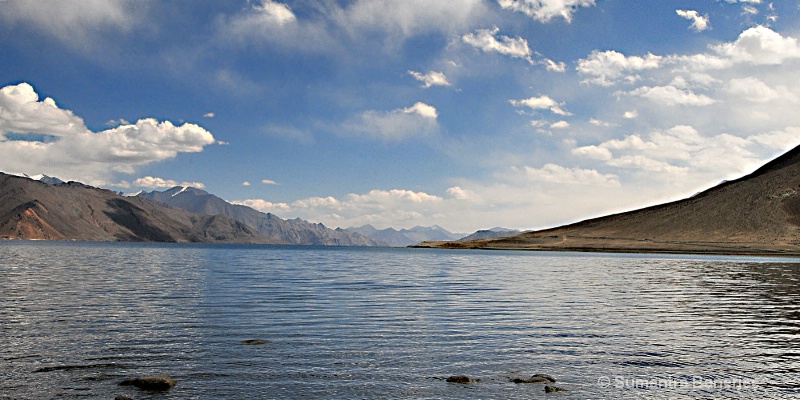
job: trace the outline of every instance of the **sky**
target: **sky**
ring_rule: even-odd
[[[258,0],[248,1],[0,0],[0,172],[43,174],[127,193],[191,186],[283,218],[298,218],[344,228],[370,224],[380,229],[438,225],[455,233],[492,228],[539,229],[687,197],[724,181],[740,177],[800,143],[800,1],[732,0]]]

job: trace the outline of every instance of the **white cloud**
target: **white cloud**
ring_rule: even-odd
[[[610,86],[622,79],[629,81],[634,81],[638,79],[635,75],[629,75],[640,71],[656,69],[660,67],[663,57],[650,54],[643,57],[635,56],[628,56],[613,50],[607,51],[594,51],[585,59],[578,60],[577,70],[580,74],[590,76],[583,82],[605,86]]]
[[[800,47],[798,46],[797,39],[790,37],[785,37],[765,26],[757,26],[744,31],[734,43],[725,43],[712,48],[719,54],[728,57],[734,62],[754,64],[754,65],[779,64],[786,60],[800,58]]]
[[[798,99],[797,95],[793,93],[786,86],[780,86],[776,88],[772,88],[758,78],[752,77],[746,77],[742,78],[735,78],[730,80],[725,88],[727,92],[737,97],[740,97],[752,102],[763,103],[779,100],[786,102],[792,102],[796,103]]]
[[[174,180],[159,178],[160,177],[144,176],[146,177],[138,178],[131,183],[131,186],[135,187],[153,189],[166,188],[170,188],[178,186],[187,187],[193,187],[199,189],[203,189],[205,185],[199,182],[179,182]]]
[[[611,160],[613,156],[610,150],[606,147],[601,147],[593,145],[585,146],[573,149],[572,154],[580,157],[584,157],[597,160],[601,160],[606,161]]]
[[[612,174],[602,174],[597,171],[592,169],[568,168],[554,164],[549,163],[540,168],[536,168],[528,166],[521,168],[528,180],[568,185],[611,186],[618,186],[619,182],[618,177]]]
[[[682,90],[672,86],[661,86],[653,87],[643,86],[627,93],[628,94],[645,98],[655,102],[671,106],[679,105],[692,106],[706,106],[715,103],[715,100],[703,94],[696,94],[690,90]]]
[[[263,0],[258,4],[254,4],[249,12],[240,15],[234,18],[229,21],[231,31],[240,35],[244,35],[267,32],[268,30],[281,27],[296,22],[296,17],[289,6],[283,3],[270,0]]]
[[[270,179],[262,179],[261,183],[267,185],[277,185],[279,184],[275,181]]]
[[[207,118],[213,118],[215,117],[215,113],[213,112],[207,112],[209,113],[205,113],[203,116]]]
[[[497,2],[502,8],[523,13],[541,22],[547,22],[556,17],[563,17],[567,22],[571,22],[573,13],[580,7],[588,7],[596,5],[594,0],[497,0]]]
[[[486,4],[481,0],[455,0],[445,1],[411,0],[400,1],[384,0],[356,0],[346,8],[337,12],[339,25],[351,30],[358,29],[369,31],[380,30],[397,37],[408,37],[424,33],[439,32],[450,33],[462,31],[469,25],[486,13]]]
[[[514,38],[502,35],[496,35],[500,32],[498,26],[491,29],[480,29],[473,33],[469,33],[462,36],[462,41],[486,53],[494,52],[512,57],[525,59],[532,62],[531,57],[532,53],[526,40],[520,37]]]
[[[248,187],[246,186],[251,186],[251,183],[249,181],[244,181],[242,184],[242,186]]]
[[[556,115],[568,116],[573,115],[562,108],[564,104],[557,102],[548,96],[544,95],[537,97],[533,97],[521,100],[510,100],[511,104],[517,107],[521,107],[522,106],[527,107],[533,110],[548,110]]]
[[[425,118],[431,119],[435,119],[438,117],[438,113],[435,107],[426,104],[421,102],[417,102],[412,106],[401,110],[405,113],[410,114],[417,114]]]
[[[262,212],[269,213],[283,212],[292,209],[289,205],[285,203],[275,203],[271,202],[261,199],[247,199],[245,200],[235,200],[230,202],[233,204],[243,205],[257,210]]]
[[[676,10],[677,15],[678,15],[693,22],[690,28],[698,32],[706,30],[710,28],[708,15],[701,15],[695,10],[680,10]]]
[[[625,111],[623,114],[623,118],[628,119],[635,119],[638,117],[638,113],[636,110],[632,110],[630,111]]]
[[[610,127],[615,126],[615,124],[601,120],[595,118],[591,118],[589,121],[590,124],[601,127]]]
[[[450,86],[451,84],[447,79],[444,73],[435,71],[432,71],[426,74],[423,74],[419,72],[409,70],[408,73],[416,79],[424,84],[422,88],[429,88],[433,86]]]
[[[387,141],[399,141],[409,139],[413,137],[422,137],[431,135],[437,132],[439,128],[437,120],[438,113],[435,107],[418,101],[412,106],[387,112],[370,110],[361,114],[359,118],[345,124],[344,128],[354,134]]]
[[[177,126],[168,121],[159,122],[154,119],[141,119],[135,124],[127,124],[95,133],[90,131],[72,111],[60,109],[50,97],[40,102],[38,95],[28,83],[0,88],[0,135],[5,135],[5,140],[0,140],[0,170],[39,173],[95,184],[104,182],[116,172],[134,173],[135,167],[175,157],[180,153],[202,151],[204,147],[215,142],[211,133],[197,125],[189,123]],[[18,133],[12,140],[8,138],[8,133]],[[40,140],[41,135],[52,136],[47,140]]]
[[[0,20],[11,25],[20,24],[34,27],[38,32],[42,32],[51,36],[74,47],[87,49],[95,39],[103,36],[95,34],[98,30],[105,33],[114,32],[127,32],[140,22],[147,6],[132,2],[121,0],[90,0],[70,2],[55,0],[49,0],[23,1],[2,1],[0,5]]]
[[[570,127],[570,123],[567,121],[562,120],[551,124],[550,127],[550,128],[557,129],[565,129],[569,127]]]
[[[30,84],[24,82],[19,84],[7,86],[0,89],[0,134],[7,133],[31,133],[60,136],[81,133],[88,131],[82,119],[74,115],[72,111],[62,109],[58,107],[53,99],[48,97],[39,102],[39,96]]]
[[[711,136],[704,136],[692,126],[679,125],[668,129],[651,132],[646,138],[636,135],[630,135],[622,139],[612,139],[599,144],[579,147],[572,150],[573,155],[601,161],[612,167],[635,170],[635,172],[658,172],[664,175],[651,175],[651,179],[666,180],[679,176],[683,179],[691,172],[696,182],[725,178],[719,174],[741,175],[760,163],[765,158],[800,144],[799,128],[791,128],[786,130],[748,136],[743,138],[724,133]]]
[[[317,13],[301,19],[286,4],[270,0],[266,0],[246,11],[232,16],[222,18],[216,29],[226,44],[228,39],[242,39],[263,41],[285,46],[294,50],[308,50],[334,52],[339,49],[342,42],[349,40],[361,42],[378,38],[385,39],[384,43],[391,46],[417,35],[436,33],[449,35],[464,31],[477,21],[485,18],[488,8],[483,0],[459,0],[445,1],[411,0],[401,1],[379,0],[355,0],[343,5],[332,2],[310,5]]]
[[[473,199],[475,195],[464,189],[458,186],[455,186],[447,189],[446,193],[453,198],[459,200],[466,200]]]

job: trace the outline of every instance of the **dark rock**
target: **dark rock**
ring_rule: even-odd
[[[528,379],[515,378],[511,380],[514,383],[555,383],[556,379],[551,376],[544,374],[534,374]]]
[[[157,391],[169,390],[176,385],[176,381],[165,375],[160,375],[158,376],[146,376],[123,380],[119,385],[131,385],[144,390]]]
[[[456,376],[451,376],[446,379],[446,382],[464,384],[474,383],[480,381],[478,380],[465,375],[454,375]]]
[[[133,399],[127,396],[123,395],[117,395],[114,400],[133,400]]]
[[[269,343],[268,341],[259,339],[252,339],[248,340],[244,340],[240,342],[243,345],[263,345]]]
[[[550,386],[545,386],[545,391],[546,393],[559,392],[566,392],[569,390],[560,387]]]

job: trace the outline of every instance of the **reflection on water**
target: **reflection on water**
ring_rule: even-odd
[[[333,398],[549,398],[540,384],[512,384],[509,379],[543,373],[555,376],[568,392],[556,394],[560,398],[652,398],[675,399],[715,398],[786,399],[800,396],[800,264],[785,259],[376,249],[240,246],[1,242],[0,251],[0,399],[111,398],[122,393],[135,398]],[[116,385],[126,377],[166,372],[179,382],[168,394],[154,394]],[[462,373],[482,380],[470,385],[449,384],[442,378]],[[267,340],[264,345],[241,345],[247,339]]]

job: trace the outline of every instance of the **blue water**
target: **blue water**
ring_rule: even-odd
[[[787,399],[800,397],[800,266],[797,259],[438,250],[212,245],[37,242],[0,242],[0,399],[112,398],[121,394],[137,399],[550,399],[689,399],[704,398]],[[167,393],[151,393],[117,383],[128,377],[167,373],[179,383]],[[542,384],[514,384],[512,378],[527,378],[536,372],[553,375],[567,392],[546,394]],[[481,380],[469,385],[446,383],[445,378],[462,373]],[[264,345],[242,345],[242,340],[266,340]]]

